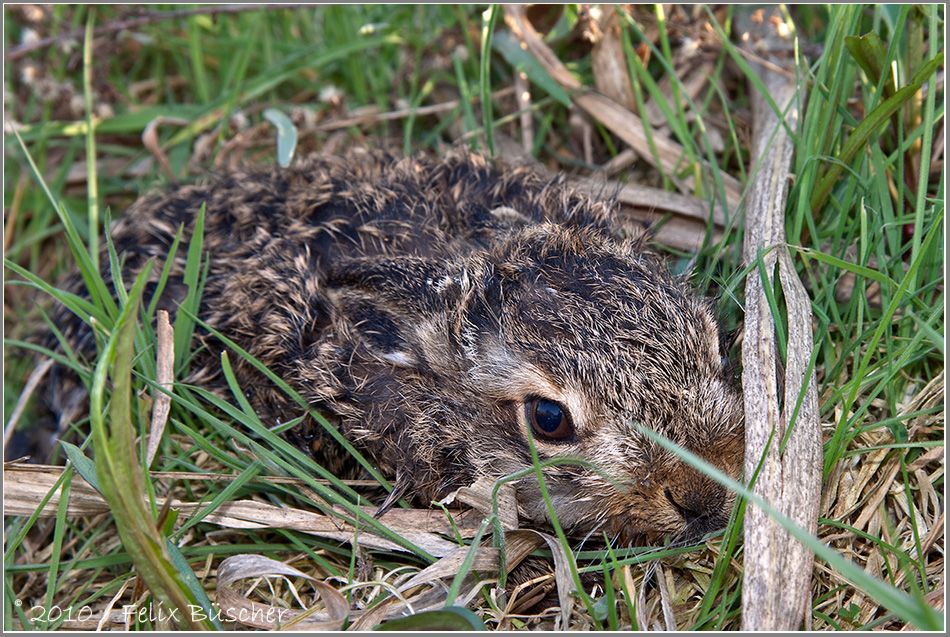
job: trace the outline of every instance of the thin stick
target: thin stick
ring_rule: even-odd
[[[54,362],[53,358],[48,358],[34,368],[29,377],[23,391],[20,395],[4,431],[4,448],[8,444],[18,421],[28,401],[36,387],[46,374]]]
[[[424,116],[453,110],[461,104],[461,100],[451,100],[446,102],[415,108],[407,108],[381,113],[371,113],[363,115],[358,115],[339,120],[332,121],[316,126],[314,130],[322,132],[327,132],[365,123],[401,119],[411,116]],[[507,87],[493,92],[491,96],[495,99],[509,95],[515,92],[515,87]],[[476,95],[472,101],[478,101],[482,98]]]
[[[809,364],[812,352],[811,305],[786,246],[784,223],[790,166],[794,149],[791,134],[798,126],[800,100],[797,84],[785,75],[754,66],[768,92],[785,113],[776,113],[757,91],[753,97],[753,141],[752,164],[755,170],[747,199],[744,254],[746,264],[764,261],[765,281],[754,267],[746,280],[746,320],[744,328],[742,381],[745,397],[745,471],[747,479],[758,472],[753,492],[811,534],[816,533],[821,482],[821,436],[815,375]],[[744,516],[745,556],[742,593],[742,630],[790,632],[809,625],[811,584],[814,559],[812,551],[794,538],[761,507],[749,505]],[[777,377],[781,366],[776,354],[779,332],[766,295],[766,287],[773,287],[776,267],[786,296],[788,341],[783,388]],[[772,40],[767,26],[778,23],[767,19],[759,22],[743,14],[737,23]]]

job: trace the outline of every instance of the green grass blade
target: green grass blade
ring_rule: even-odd
[[[52,207],[56,212],[66,232],[66,237],[86,285],[95,304],[102,309],[102,318],[115,316],[119,313],[117,307],[100,276],[97,264],[98,260],[94,260],[87,250],[74,223],[62,203],[57,200],[47,186],[41,172],[35,163],[18,132],[14,129],[14,133],[36,183],[40,185]]]
[[[856,155],[872,137],[878,134],[883,126],[897,110],[914,97],[921,87],[936,71],[943,64],[943,54],[941,51],[919,71],[910,84],[902,88],[867,115],[851,134],[838,156],[836,162],[832,162],[827,173],[819,180],[818,185],[811,198],[812,211],[820,210],[833,186],[838,180],[845,167],[849,165]]]
[[[85,298],[67,291],[59,290],[28,270],[13,262],[4,259],[4,266],[8,268],[26,279],[26,283],[11,281],[6,282],[12,284],[19,283],[29,285],[48,294],[66,307],[76,315],[88,321],[89,317],[93,317],[104,327],[108,328],[111,324],[111,320]]]
[[[176,609],[183,626],[198,630],[203,623],[194,621],[188,611],[196,601],[171,563],[144,499],[146,491],[142,469],[137,460],[131,408],[133,345],[137,324],[135,320],[151,267],[151,262],[137,277],[125,306],[108,341],[105,352],[96,366],[90,398],[90,414],[96,457],[97,476],[101,492],[111,508],[119,535],[140,576],[157,601],[171,611]],[[109,409],[109,425],[104,420],[104,395],[107,376],[111,376],[113,389]]]
[[[481,540],[489,525],[492,521],[486,517],[481,523],[471,541],[469,549],[455,576],[447,594],[445,608],[451,608],[457,600],[463,581],[469,572],[474,561],[475,556],[480,546]]]
[[[193,317],[198,314],[198,306],[200,302],[201,288],[200,284],[203,256],[203,245],[205,210],[203,202],[195,222],[195,227],[190,239],[187,255],[183,281],[187,290],[186,296],[176,314],[174,326],[174,344],[176,375],[180,376],[186,376],[188,356],[190,351],[195,322]]]
[[[202,621],[206,626],[208,622],[218,631],[224,630],[220,620],[221,614],[208,597],[201,583],[195,575],[190,565],[176,545],[171,539],[166,537],[164,541],[164,547],[176,572],[184,582],[197,604],[188,607],[187,612],[192,623],[201,625],[198,620]]]
[[[60,441],[60,445],[64,448],[66,455],[73,467],[86,482],[99,492],[97,473],[94,461],[86,456],[81,449],[70,443],[65,441]]]
[[[568,94],[548,73],[535,57],[520,46],[510,32],[501,31],[492,35],[492,46],[517,72],[523,72],[532,83],[552,97],[564,107],[570,107],[571,101]]]
[[[83,91],[87,126],[85,138],[86,142],[87,172],[87,210],[89,222],[89,254],[93,271],[99,272],[99,203],[96,152],[95,127],[97,122],[93,115],[92,74],[92,63],[93,27],[95,15],[95,9],[90,9],[87,17],[83,51]]]

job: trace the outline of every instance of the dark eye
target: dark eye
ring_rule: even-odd
[[[559,442],[566,441],[573,437],[574,428],[567,410],[555,402],[541,398],[536,397],[527,399],[525,404],[527,420],[531,425],[534,434],[543,440]]]

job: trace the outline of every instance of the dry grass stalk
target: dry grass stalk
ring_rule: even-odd
[[[167,391],[171,392],[174,376],[174,334],[168,318],[168,312],[164,310],[157,310],[157,381]],[[171,395],[155,389],[153,400],[153,405],[146,457],[146,467],[151,466],[164,432],[171,406]]]
[[[876,428],[857,434],[850,446],[850,461],[839,461],[828,480],[821,507],[822,515],[835,522],[822,527],[821,539],[870,573],[883,578],[892,578],[895,586],[907,588],[907,578],[916,573],[895,563],[894,555],[903,554],[923,564],[927,580],[938,584],[924,599],[939,612],[943,612],[946,570],[943,550],[945,519],[942,495],[934,486],[942,483],[945,475],[944,448],[937,445],[902,467],[901,453],[895,453],[893,434],[885,428]],[[838,619],[844,627],[865,625],[886,616],[887,611],[824,564],[816,563],[814,599],[824,600],[814,606],[813,620],[806,628],[827,629],[828,625],[817,613]],[[944,375],[942,371],[902,405],[897,417],[907,423],[908,442],[931,440],[935,429],[942,430],[944,421]],[[840,609],[854,610],[849,619],[841,617]],[[911,418],[910,413],[927,412]],[[885,541],[892,549],[881,545]]]
[[[760,166],[752,184],[747,205],[744,256],[747,264],[763,258],[769,286],[773,286],[776,266],[787,298],[789,332],[784,404],[779,395],[776,328],[758,270],[751,271],[746,282],[746,319],[743,344],[743,379],[746,419],[746,478],[759,474],[752,490],[811,534],[816,532],[821,479],[821,442],[815,374],[805,375],[812,353],[811,304],[796,274],[785,244],[784,219],[788,175],[794,147],[779,117],[760,94],[753,98],[754,126],[753,166]],[[800,628],[810,606],[813,554],[761,510],[751,505],[745,515],[745,570],[743,590],[743,628],[747,630],[794,630]],[[797,86],[783,75],[760,68],[759,74],[779,109],[788,109],[784,121],[793,132],[798,126]],[[765,32],[777,23],[760,18],[747,24],[755,33],[749,42],[773,42],[774,34]],[[803,400],[794,422],[789,422],[801,395]]]
[[[706,237],[708,219],[712,215],[712,242],[720,241],[726,228],[726,220],[721,205],[713,204],[710,212],[710,203],[692,196],[636,184],[625,184],[612,180],[607,181],[591,177],[572,180],[573,185],[592,192],[613,197],[622,204],[624,213],[632,219],[651,226],[668,216],[665,223],[651,234],[659,244],[687,251],[696,250],[702,246]]]
[[[525,16],[523,7],[519,5],[505,5],[506,20],[508,24],[532,54],[542,65],[551,77],[570,93],[572,101],[628,144],[647,162],[654,162],[654,149],[659,160],[659,165],[681,192],[687,193],[702,190],[703,184],[688,185],[673,177],[681,172],[685,152],[681,145],[656,131],[652,132],[653,147],[651,146],[642,120],[627,109],[611,99],[582,86],[543,41]],[[723,173],[721,177],[729,209],[734,209],[740,200],[742,192],[741,184],[735,178]],[[703,164],[703,172],[708,173],[710,166]]]
[[[668,216],[664,224],[654,232],[656,242],[682,250],[694,250],[702,246],[706,238],[708,218],[712,207],[713,224],[712,241],[720,241],[723,235],[726,215],[718,198],[713,202],[692,195],[702,188],[688,186],[674,177],[682,168],[681,162],[685,156],[683,148],[661,131],[653,130],[651,136],[659,157],[661,167],[678,187],[680,194],[646,186],[628,184],[592,177],[573,180],[575,185],[598,194],[617,198],[630,218],[649,225],[656,223]],[[591,117],[601,123],[628,144],[634,154],[653,164],[654,156],[642,121],[621,100],[630,77],[626,70],[621,73],[616,66],[624,58],[612,59],[619,51],[619,42],[614,42],[617,15],[614,9],[605,10],[603,30],[595,46],[596,74],[599,79],[598,89],[608,91],[609,97],[581,86],[540,37],[525,17],[523,7],[508,4],[505,8],[508,24],[550,75],[571,95],[571,99]],[[741,184],[728,174],[721,174],[729,210],[737,209],[741,194]],[[702,84],[690,87],[690,91],[698,91]],[[604,60],[611,56],[610,64]]]
[[[250,500],[239,500],[222,504],[202,519],[226,528],[239,529],[259,529],[276,528],[289,529],[346,542],[356,540],[361,546],[390,551],[403,551],[402,547],[363,528],[358,529],[341,519],[302,509],[287,508]],[[452,554],[458,547],[457,543],[444,539],[453,535],[453,528],[440,511],[429,509],[393,509],[380,519],[386,526],[418,547],[437,557]],[[64,468],[35,465],[7,464],[4,468],[3,498],[6,515],[31,515],[61,477]],[[109,512],[109,507],[100,494],[81,478],[75,475],[70,485],[66,515],[70,518],[92,516]],[[184,502],[176,499],[161,497],[155,499],[158,507],[168,505],[176,509],[183,520],[202,510],[206,506],[199,502]],[[470,510],[453,516],[455,527],[463,537],[472,537],[478,527],[479,517]],[[61,490],[57,489],[39,513],[40,517],[54,517],[57,513]],[[215,480],[216,476],[204,474],[191,474],[190,478],[196,480]],[[374,509],[366,507],[362,512],[368,517],[373,517]]]
[[[632,112],[637,108],[630,75],[626,66],[620,30],[621,30],[617,9],[612,6],[606,5],[601,8],[601,14],[594,37],[594,43],[591,55],[592,72],[597,90]]]
[[[356,627],[370,627],[405,613],[436,609],[446,604],[447,583],[452,581],[470,551],[475,550],[471,571],[494,575],[499,569],[499,551],[489,545],[472,548],[444,539],[456,535],[471,538],[476,532],[482,515],[467,509],[448,520],[441,512],[430,509],[393,509],[379,519],[393,532],[440,559],[428,567],[395,584],[382,586],[376,594],[385,600],[366,613],[366,605],[355,604],[351,607],[334,587],[288,565],[256,555],[243,555],[223,561],[211,579],[216,585],[215,604],[225,613],[221,618],[260,628],[274,628],[276,621],[309,630],[338,630],[346,617],[354,621]],[[291,529],[377,551],[405,551],[399,545],[346,522],[347,513],[340,517],[323,515],[302,509],[284,508],[256,501],[243,500],[224,503],[202,519],[228,529],[264,530],[270,528]],[[5,466],[4,496],[5,514],[30,516],[62,477],[63,468],[10,463]],[[301,602],[290,579],[286,580],[299,606],[310,610],[289,610],[291,600],[285,599],[277,605],[259,603],[230,587],[236,580],[269,576],[308,579],[327,609],[315,613],[313,604]],[[98,492],[77,476],[71,480],[66,511],[67,518],[94,518],[108,513],[109,508]],[[514,530],[506,533],[507,570],[511,570],[546,540],[553,550],[561,548],[553,539],[530,530]],[[113,610],[117,597],[91,616],[67,623],[69,628],[122,627],[129,619],[129,612]],[[203,504],[157,497],[156,504],[176,509],[182,522],[202,510]],[[494,584],[494,579],[475,580],[470,574],[456,602],[463,605],[470,603],[484,587]],[[61,489],[56,489],[49,501],[38,511],[41,518],[57,516]],[[570,581],[565,557],[561,554],[559,580]],[[189,474],[186,478],[197,481],[218,479],[207,474]],[[381,583],[360,579],[352,586],[367,586]],[[49,561],[49,556],[35,555],[31,561]],[[369,518],[374,510],[367,506],[362,512]],[[564,621],[570,612],[568,603]]]

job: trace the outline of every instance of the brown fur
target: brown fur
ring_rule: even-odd
[[[607,533],[622,540],[661,535],[696,536],[724,525],[734,496],[635,430],[635,422],[657,431],[735,477],[740,472],[743,444],[740,390],[726,368],[720,334],[710,303],[691,294],[617,219],[613,204],[583,195],[522,168],[499,169],[478,156],[456,151],[441,161],[403,159],[362,151],[340,158],[308,157],[285,169],[253,169],[137,202],[114,228],[116,248],[124,257],[127,283],[150,256],[162,261],[181,223],[189,240],[200,205],[206,205],[204,246],[211,261],[201,303],[200,317],[243,347],[289,383],[396,483],[397,492],[424,504],[483,476],[500,478],[531,466],[524,415],[526,401],[539,396],[569,410],[574,433],[564,441],[535,440],[541,459],[570,455],[597,464],[611,479],[575,463],[546,468],[545,479],[560,524],[578,533]],[[285,422],[300,415],[300,408],[238,356],[231,355],[238,378],[265,423]],[[288,436],[338,475],[356,476],[355,466],[316,422],[308,419]],[[222,345],[205,333],[205,353],[198,358],[189,381],[221,388],[218,358]],[[523,516],[543,527],[549,518],[535,478],[527,476],[516,484]],[[181,282],[186,251],[180,248],[161,305],[173,310],[186,291]]]

